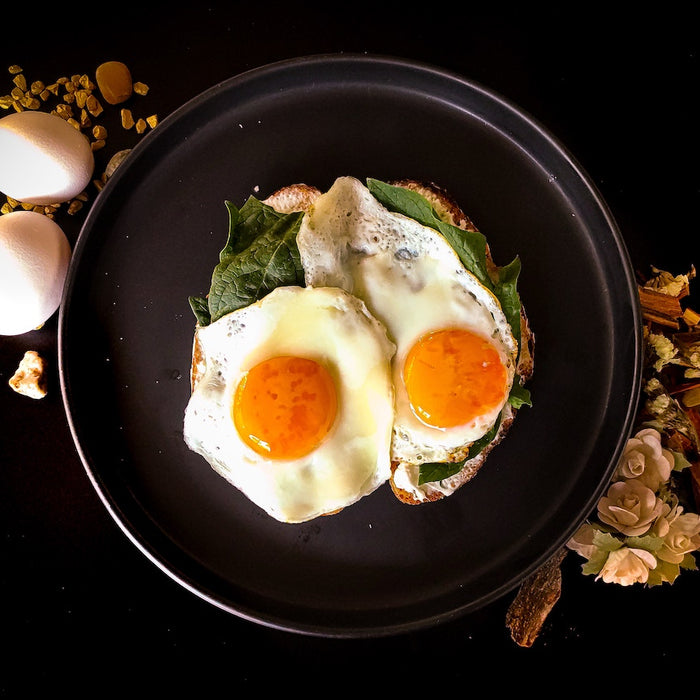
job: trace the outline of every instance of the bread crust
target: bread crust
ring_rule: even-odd
[[[281,213],[290,213],[296,211],[307,211],[316,199],[321,195],[321,191],[317,188],[303,183],[298,183],[280,188],[267,197],[263,202]]]

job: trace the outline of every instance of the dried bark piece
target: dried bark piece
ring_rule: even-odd
[[[642,312],[645,319],[663,326],[678,329],[680,326],[678,319],[682,317],[683,311],[680,302],[679,297],[671,296],[658,291],[639,286],[638,289]]]
[[[684,317],[684,311],[680,301],[689,296],[689,283],[696,275],[695,267],[691,268],[687,274],[675,276],[666,271],[652,268],[653,275],[644,282],[638,285],[638,290],[643,317],[648,321],[672,328],[680,329],[679,320]]]
[[[560,566],[567,552],[566,548],[562,548],[547,561],[533,574],[522,583],[516,596],[509,608],[506,617],[506,625],[510,630],[512,639],[521,647],[531,647],[535,641],[549,613],[560,597],[562,580]]]

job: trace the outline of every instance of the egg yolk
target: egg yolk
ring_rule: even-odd
[[[267,458],[282,460],[296,459],[309,453],[318,446],[330,430],[335,420],[337,409],[337,398],[334,382],[328,370],[314,360],[291,356],[278,356],[265,360],[249,370],[239,383],[235,392],[232,409],[233,421],[243,441],[259,454]]]
[[[446,329],[428,333],[421,337],[409,352],[403,370],[403,378],[412,410],[421,421],[432,427],[444,429],[468,423],[475,418],[492,410],[503,402],[506,395],[507,373],[497,350],[491,341],[466,329]]]

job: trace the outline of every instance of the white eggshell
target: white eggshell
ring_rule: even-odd
[[[39,327],[56,311],[60,304],[71,255],[70,245],[61,227],[52,220],[41,214],[30,211],[18,211],[0,216],[0,335],[18,335]]]
[[[28,110],[10,114],[0,119],[0,191],[18,201],[44,205],[64,202],[75,197],[83,191],[91,179],[95,165],[94,156],[87,137],[61,117],[45,112]]]

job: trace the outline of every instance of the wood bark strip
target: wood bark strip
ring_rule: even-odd
[[[506,617],[506,625],[510,630],[512,639],[521,647],[530,647],[534,644],[549,613],[560,597],[562,579],[560,566],[567,553],[566,548],[562,548],[522,583],[516,596],[509,608]]]

